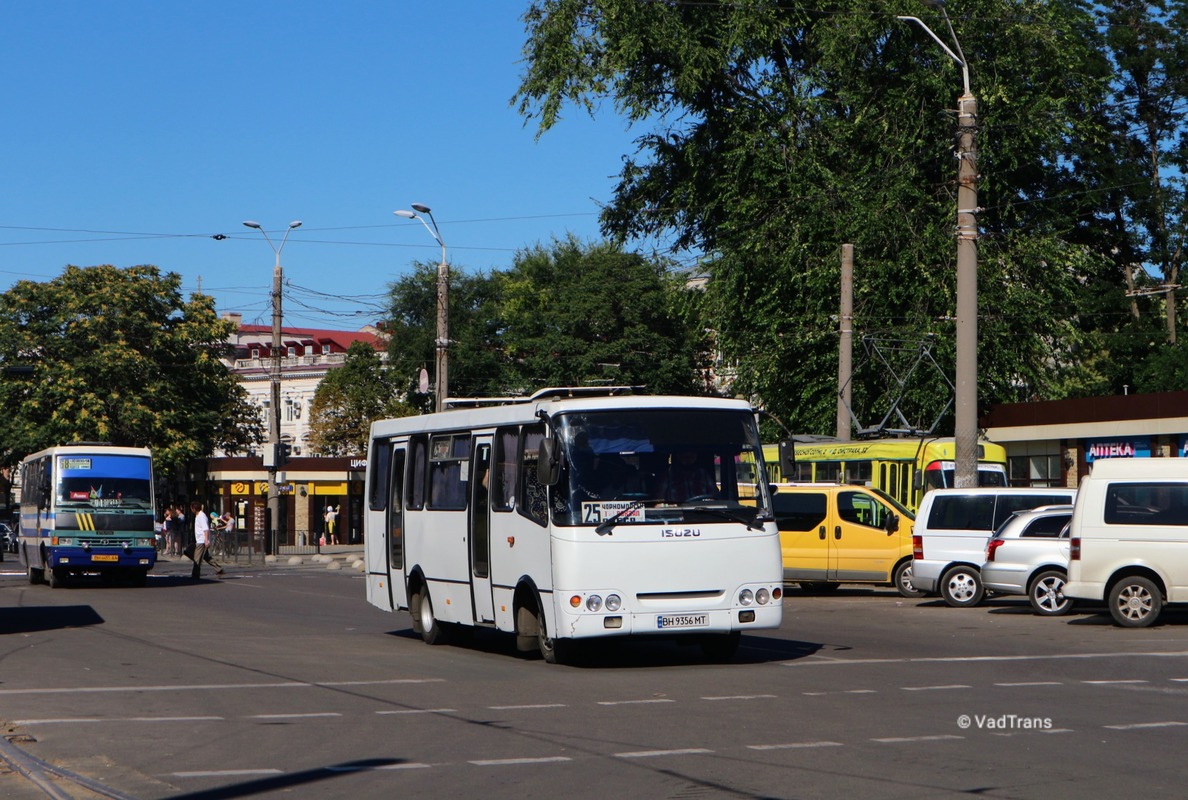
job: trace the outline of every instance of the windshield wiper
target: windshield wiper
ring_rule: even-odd
[[[662,501],[658,499],[640,499],[632,502],[611,517],[605,520],[595,527],[595,532],[600,535],[606,535],[611,533],[614,526],[624,517],[632,512],[643,508],[648,504],[655,504]]]
[[[757,514],[749,520],[742,514],[730,511],[726,509],[716,507],[700,506],[694,506],[683,510],[710,514],[726,520],[744,524],[749,529],[762,531],[763,527],[756,521]]]

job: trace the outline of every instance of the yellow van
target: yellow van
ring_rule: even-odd
[[[775,484],[774,509],[782,548],[784,581],[799,584],[805,591],[823,591],[835,589],[842,583],[893,585],[903,597],[914,598],[922,595],[912,584],[912,525],[915,517],[906,508],[882,491],[864,486],[814,483],[810,484]]]

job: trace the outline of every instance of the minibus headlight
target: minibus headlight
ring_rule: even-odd
[[[756,600],[759,605],[766,605],[770,599],[770,594],[768,588],[760,588],[756,593]]]
[[[622,602],[620,597],[616,594],[611,594],[607,596],[605,603],[606,610],[612,612],[616,612],[621,608]]]
[[[754,600],[754,596],[752,590],[748,589],[743,589],[739,594],[738,600],[741,605],[748,606],[752,604]]]
[[[602,608],[603,602],[602,598],[598,595],[592,593],[586,600],[585,606],[588,611],[595,612],[599,611]]]

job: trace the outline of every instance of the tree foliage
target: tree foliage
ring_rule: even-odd
[[[361,455],[367,453],[370,423],[376,419],[406,416],[416,411],[399,400],[404,389],[386,369],[379,355],[369,343],[355,340],[349,347],[342,367],[331,371],[320,381],[314,395],[310,415],[309,444],[315,455],[332,456]]]
[[[937,358],[951,371],[954,357],[955,245],[954,99],[961,91],[961,71],[922,29],[895,16],[918,15],[948,42],[945,18],[910,1],[836,0],[829,2],[638,2],[634,0],[536,0],[526,14],[526,68],[515,102],[543,136],[572,107],[595,115],[606,99],[640,131],[636,153],[626,155],[614,198],[603,213],[604,232],[612,236],[668,235],[709,257],[712,276],[704,306],[723,353],[738,367],[737,387],[808,431],[831,430],[836,401],[837,321],[840,244],[855,244],[855,333],[911,341],[935,335]],[[982,403],[1084,393],[1135,375],[1135,363],[1117,365],[1100,350],[1135,332],[1131,316],[1097,317],[1103,309],[1123,310],[1124,273],[1116,256],[1120,232],[1136,230],[1126,172],[1116,166],[1139,151],[1121,147],[1120,131],[1135,131],[1119,112],[1151,82],[1114,78],[1124,51],[1119,41],[1108,46],[1090,8],[1077,0],[964,0],[948,6],[979,103],[980,242],[979,247],[979,384]],[[922,407],[949,394],[941,376],[910,388]],[[1177,30],[1169,21],[1182,18],[1178,0],[1161,20],[1145,15],[1134,30]],[[880,395],[879,376],[870,376],[856,387],[856,405]],[[1156,35],[1141,47],[1184,59]],[[1174,73],[1166,69],[1157,76],[1164,93]],[[1134,16],[1147,4],[1117,3]],[[1139,262],[1150,258],[1147,248],[1135,248]]]
[[[482,276],[452,270],[449,294],[449,395],[489,397],[519,395],[549,386],[594,385],[645,385],[650,392],[693,393],[706,389],[697,383],[701,337],[688,310],[684,280],[669,273],[667,262],[650,260],[610,243],[585,244],[571,238],[518,251],[509,269]],[[421,368],[427,369],[432,383],[436,287],[435,267],[415,265],[413,273],[392,285],[390,363],[402,386],[411,390],[410,402],[425,411],[433,405],[430,394],[415,391]]]
[[[150,446],[162,471],[167,472],[216,449],[241,450],[260,440],[261,424],[242,387],[221,361],[232,324],[217,317],[211,297],[196,293],[183,302],[178,274],[161,274],[157,267],[68,266],[60,277],[43,283],[22,280],[0,296],[0,361],[7,373],[0,382],[0,397],[7,412],[0,419],[0,461],[10,467],[26,455],[49,446],[77,441],[107,441],[119,446]],[[19,374],[30,366],[32,374]]]

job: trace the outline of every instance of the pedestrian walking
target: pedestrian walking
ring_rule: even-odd
[[[194,522],[194,533],[195,543],[192,558],[194,563],[191,575],[192,580],[199,580],[201,576],[201,567],[204,560],[215,569],[215,575],[220,575],[224,572],[222,565],[213,559],[208,550],[208,546],[210,539],[210,520],[203,508],[203,504],[198,501],[193,501],[190,507]]]

